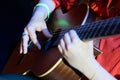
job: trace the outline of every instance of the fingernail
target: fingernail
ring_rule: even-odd
[[[36,44],[36,47],[37,45],[38,49],[41,49],[41,46],[38,41]]]

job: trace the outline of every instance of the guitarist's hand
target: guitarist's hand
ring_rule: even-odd
[[[89,69],[89,65],[91,68],[91,65],[94,65],[90,63],[94,63],[95,59],[95,58],[93,54],[93,41],[85,42],[81,41],[78,36],[74,30],[72,30],[70,31],[64,35],[64,36],[60,41],[60,42],[58,46],[59,50],[65,59],[67,60],[69,64],[73,66],[73,67],[77,69],[83,73],[87,74],[85,73],[88,72],[88,73],[90,72],[85,70]],[[89,76],[93,75],[91,74],[93,73],[89,74]]]
[[[49,32],[47,28],[45,20],[47,17],[47,15],[51,13],[55,8],[55,2],[54,4],[53,0],[39,0],[39,3],[44,5],[46,6],[41,6],[43,5],[35,7],[33,16],[32,17],[30,21],[26,27],[25,27],[22,40],[20,49],[20,53],[24,53],[24,54],[28,52],[27,47],[28,49],[28,42],[31,40],[40,50],[41,48],[41,46],[37,39],[36,31],[40,32],[44,32],[42,33],[47,37],[51,37],[52,36]],[[49,9],[49,13],[48,10],[46,10]],[[47,6],[47,9],[46,8]]]
[[[31,19],[27,26],[25,27],[24,32],[22,37],[22,41],[20,47],[20,53],[22,53],[26,54],[28,52],[27,47],[28,49],[28,45],[30,40],[40,49],[41,49],[41,47],[40,43],[39,43],[37,38],[36,31],[41,32],[41,30],[46,37],[51,37],[52,36],[49,32],[47,28],[45,20],[44,15],[41,11],[41,10],[38,9],[34,14],[34,15]],[[38,14],[39,12],[39,16]]]
[[[64,35],[64,36],[60,41],[59,45],[58,46],[59,50],[63,56],[68,62],[69,64],[84,74],[88,79],[93,80],[118,80],[116,79],[109,73],[96,61],[94,56],[93,53],[93,41],[85,42],[81,41],[78,36],[74,30],[72,30],[70,31]]]
[[[74,67],[78,69],[80,66],[81,71],[85,69],[83,68],[87,65],[85,64],[88,64],[90,60],[94,60],[93,49],[93,41],[85,42],[81,41],[78,36],[74,30],[72,30],[70,31],[64,35],[65,36],[61,39],[59,44],[58,47],[61,53],[68,62]]]

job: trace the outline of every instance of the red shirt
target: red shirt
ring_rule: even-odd
[[[116,35],[118,36],[115,36],[107,38],[101,39],[100,45],[100,49],[104,52],[98,56],[96,57],[98,58],[96,58],[99,63],[109,72],[119,80],[120,80],[120,35]],[[105,18],[109,17],[118,16],[120,14],[120,10],[119,6],[120,4],[120,0],[103,0],[103,3],[101,0],[97,0],[97,1],[91,4],[90,7],[100,16]],[[56,7],[61,6],[61,7],[63,10],[63,12],[67,12],[74,4],[76,0],[54,0],[54,1],[56,5]]]
[[[112,1],[113,0],[105,0],[104,2],[101,0],[96,0],[96,2],[92,3],[90,6],[93,10],[101,16],[105,16],[105,17],[109,15],[108,12],[108,8],[109,6]],[[63,12],[66,12],[70,9],[75,5],[79,3],[84,3],[89,1],[90,0],[86,0],[84,1],[86,2],[82,2],[85,0],[52,0],[55,2],[57,8],[59,6],[62,8]]]

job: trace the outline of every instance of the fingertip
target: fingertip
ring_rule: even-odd
[[[24,52],[24,54],[27,54],[27,52]]]
[[[77,32],[73,29],[68,32],[72,33],[76,33]]]
[[[69,34],[75,36],[77,35],[77,32],[76,31],[72,29],[72,30],[69,31]]]
[[[20,44],[20,49],[19,53],[22,54],[23,50],[22,52],[22,44]]]
[[[24,50],[24,53],[22,54],[27,54],[27,50],[28,49]]]
[[[22,54],[21,50],[19,53]]]
[[[61,47],[59,43],[58,48],[59,50],[62,55],[62,51],[63,52]]]
[[[52,34],[47,30],[49,29],[45,29],[44,28],[43,33],[46,37],[52,37]]]
[[[41,47],[41,46],[39,42],[37,40],[37,43],[35,44],[38,48],[40,51]]]
[[[22,54],[22,51],[21,48],[19,53]]]
[[[80,40],[79,36],[75,30],[70,30],[69,33],[72,40],[72,41],[76,40],[74,41],[79,40]]]

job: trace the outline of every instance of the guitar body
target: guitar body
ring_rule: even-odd
[[[29,51],[28,54],[24,55],[19,54],[19,45],[21,44],[18,44],[16,48],[13,52],[8,61],[3,71],[3,73],[16,73],[25,75],[31,72],[36,76],[40,78],[42,78],[42,80],[79,80],[81,78],[82,74],[78,71],[73,68],[64,60],[63,59],[57,47],[52,47],[46,51],[41,51],[37,49],[34,45],[31,46]],[[53,33],[53,31],[55,31],[60,28],[66,28],[79,25],[81,24],[82,26],[87,21],[89,22],[94,20],[95,18],[95,14],[94,16],[92,12],[92,16],[88,13],[90,13],[88,6],[84,4],[82,4],[72,9],[68,12],[64,14],[62,13],[61,9],[57,9],[51,14],[51,18],[47,21],[47,26],[48,26],[51,33]],[[41,44],[44,45],[44,44],[47,40],[42,34],[38,34],[38,39],[39,39]],[[89,19],[87,18],[90,17]]]

